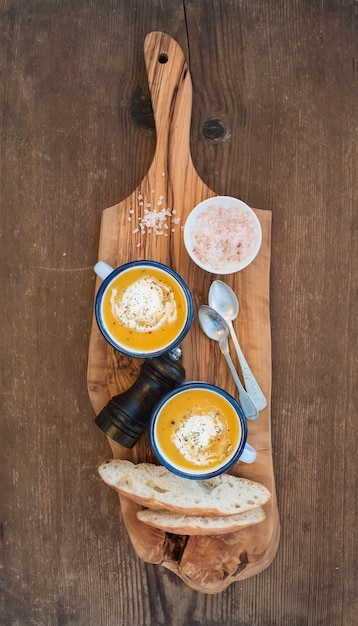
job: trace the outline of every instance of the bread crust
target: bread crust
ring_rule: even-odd
[[[137,512],[137,518],[142,522],[150,526],[173,534],[189,535],[219,535],[231,533],[259,523],[265,520],[266,516],[262,508],[258,507],[249,511],[230,516],[195,516],[183,515],[168,511],[145,509]]]

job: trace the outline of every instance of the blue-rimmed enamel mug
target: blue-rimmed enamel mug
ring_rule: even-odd
[[[97,293],[95,303],[95,315],[98,326],[105,339],[117,350],[129,356],[141,358],[151,358],[171,351],[181,343],[190,328],[193,318],[193,301],[191,293],[183,278],[170,267],[156,261],[145,260],[130,262],[115,268],[100,260],[93,269],[103,281]]]
[[[247,441],[247,423],[243,412],[238,402],[226,391],[216,386],[203,382],[188,382],[177,387],[162,398],[156,406],[152,414],[149,432],[151,446],[159,462],[169,470],[180,476],[195,479],[207,479],[226,472],[239,460],[246,463],[253,463],[257,455],[256,451]]]

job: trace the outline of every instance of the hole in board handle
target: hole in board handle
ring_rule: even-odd
[[[165,53],[161,53],[158,55],[158,59],[159,63],[164,64],[168,62],[168,55]]]

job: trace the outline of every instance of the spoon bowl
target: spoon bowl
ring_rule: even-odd
[[[239,378],[229,353],[228,339],[230,332],[229,326],[221,315],[211,307],[206,305],[203,305],[198,308],[198,318],[199,324],[204,333],[210,338],[218,342],[220,349],[226,360],[234,380],[239,392],[239,397],[241,406],[246,418],[250,420],[255,420],[258,416],[258,411],[253,401],[250,396],[244,388]]]
[[[203,331],[209,338],[219,342],[223,340],[225,341],[229,336],[229,327],[224,318],[215,310],[209,306],[203,305],[198,308],[198,315],[199,323]]]
[[[209,294],[208,298],[210,306],[220,313],[221,316],[227,321],[232,321],[236,319],[239,313],[239,302],[237,297],[233,290],[224,281],[216,280],[212,282],[209,290]]]
[[[215,280],[210,286],[208,299],[210,307],[219,313],[226,322],[237,353],[246,389],[252,398],[258,411],[263,410],[267,405],[267,401],[244,356],[232,323],[237,317],[239,313],[239,302],[237,296],[228,284],[220,280]]]

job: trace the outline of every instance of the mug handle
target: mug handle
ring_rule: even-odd
[[[113,268],[108,264],[102,261],[100,261],[95,264],[94,269],[95,273],[103,280],[109,276],[109,274],[113,272]]]
[[[239,458],[240,461],[244,462],[249,464],[254,462],[256,460],[257,454],[256,450],[249,444],[247,442]]]

